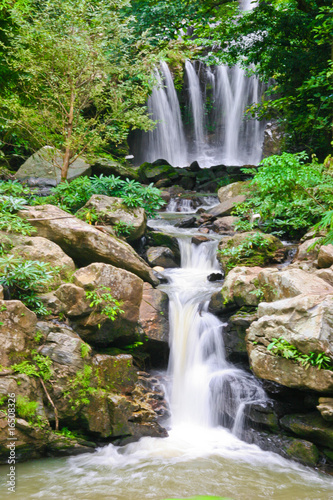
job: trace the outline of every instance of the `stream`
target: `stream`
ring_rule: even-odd
[[[16,493],[3,493],[15,499],[103,500],[131,500],[177,498],[185,498],[195,495],[212,495],[223,496],[236,500],[280,499],[287,500],[333,500],[332,478],[241,441],[244,408],[251,403],[265,400],[265,393],[254,377],[226,361],[222,338],[223,323],[208,311],[208,304],[211,294],[221,287],[221,283],[211,283],[206,279],[209,274],[219,269],[215,255],[219,236],[209,235],[213,240],[197,245],[190,243],[195,230],[174,228],[171,220],[178,216],[169,212],[162,218],[150,222],[151,227],[162,229],[178,236],[181,252],[181,268],[165,270],[169,282],[159,287],[168,293],[170,301],[170,358],[167,377],[171,384],[166,388],[172,416],[167,425],[169,436],[165,438],[145,438],[122,447],[110,445],[97,449],[95,453],[66,458],[42,459],[17,465],[17,482]],[[2,466],[2,471],[7,473],[7,468]],[[2,481],[7,481],[3,474]]]

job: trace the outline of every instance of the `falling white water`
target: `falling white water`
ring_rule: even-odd
[[[185,64],[185,69],[188,81],[190,104],[191,109],[192,113],[193,122],[194,140],[194,150],[192,153],[195,157],[199,157],[201,149],[202,149],[205,143],[204,130],[204,107],[202,95],[202,91],[200,87],[200,83],[199,78],[192,63],[187,60]]]
[[[166,63],[162,61],[160,71],[155,70],[155,76],[157,83],[153,90],[151,95],[148,100],[148,112],[153,121],[157,122],[156,128],[143,136],[141,148],[145,151],[144,161],[153,161],[159,158],[163,158],[173,165],[182,165],[186,164],[187,158],[187,149],[181,116],[179,104],[172,77],[169,69]]]
[[[242,436],[243,416],[246,406],[256,402],[264,402],[266,398],[264,391],[253,377],[238,369],[226,361],[222,335],[223,323],[208,311],[210,297],[216,286],[207,281],[207,276],[220,268],[216,259],[217,240],[196,245],[191,243],[191,237],[179,239],[181,254],[182,269],[169,269],[166,273],[170,281],[170,286],[165,288],[169,295],[170,303],[170,355],[169,370],[172,380],[170,399],[173,425],[187,424],[209,428],[221,424],[231,428],[236,435]]]

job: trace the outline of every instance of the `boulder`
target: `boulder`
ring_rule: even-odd
[[[54,294],[59,300],[62,304],[62,311],[69,317],[83,316],[91,313],[90,301],[86,297],[86,293],[84,288],[78,286],[71,283],[67,283],[60,286],[54,293]]]
[[[34,206],[18,212],[19,216],[30,221],[37,229],[38,235],[46,238],[56,243],[80,265],[86,265],[95,262],[104,262],[129,271],[139,276],[146,281],[156,285],[158,281],[149,267],[136,253],[128,244],[99,230],[75,217],[52,205],[44,205],[40,206]]]
[[[113,175],[119,177],[123,180],[129,179],[133,179],[138,180],[138,175],[137,170],[128,166],[125,166],[119,163],[114,160],[107,158],[100,157],[93,160],[91,167],[93,174],[98,176],[102,174],[105,176],[109,176]]]
[[[169,335],[168,308],[168,296],[165,292],[155,289],[149,284],[145,283],[143,287],[143,291],[142,300],[140,305],[139,318],[139,322],[145,335],[151,340],[168,343]]]
[[[224,234],[226,232],[234,232],[235,230],[235,223],[239,220],[238,217],[232,216],[228,216],[224,217],[220,217],[213,221],[213,229],[216,233],[220,234]]]
[[[170,248],[161,246],[162,247],[152,247],[147,250],[146,254],[148,262],[152,267],[159,266],[165,268],[173,268],[178,267],[176,262],[176,258],[174,254]]]
[[[0,364],[7,367],[16,362],[18,362],[19,354],[26,349],[28,341],[32,339],[35,333],[37,320],[36,315],[25,306],[21,301],[15,300],[0,300]]]
[[[264,131],[263,152],[263,159],[273,155],[280,155],[283,151],[284,140],[285,140],[284,136],[284,132],[281,126],[276,121],[272,121],[267,123]]]
[[[50,263],[54,267],[58,267],[60,277],[67,278],[75,269],[75,265],[72,259],[63,251],[59,245],[43,237],[25,237],[23,236],[18,238],[13,238],[12,242],[14,246],[10,253],[24,258],[25,259]]]
[[[97,354],[92,358],[92,363],[95,369],[96,377],[96,382],[106,390],[109,392],[121,392],[125,394],[130,394],[134,390],[136,382],[138,381],[138,376],[133,364],[133,357],[128,354],[121,354],[114,356],[103,354]]]
[[[249,188],[250,181],[238,181],[219,188],[218,193],[218,198],[221,204],[222,203],[236,197],[240,195],[245,195],[245,194],[247,190],[248,192]]]
[[[84,358],[82,354],[82,347],[84,343],[80,337],[72,330],[67,327],[53,325],[48,335],[45,343],[40,351],[44,356],[48,356],[51,360],[62,365],[70,365],[78,369],[82,369],[84,364]],[[87,345],[88,353],[92,349]]]
[[[213,294],[208,308],[213,312],[217,313],[225,311],[229,309],[234,309],[239,308],[245,305],[250,306],[257,306],[260,301],[260,295],[256,292],[258,289],[258,275],[263,269],[259,267],[236,267],[230,271],[225,280],[221,291]]]
[[[137,239],[144,235],[146,228],[146,217],[145,210],[139,207],[129,208],[124,204],[122,199],[103,195],[93,195],[84,206],[84,207],[77,212],[77,216],[82,210],[88,209],[92,210],[106,225],[114,226],[120,222],[128,226],[128,236],[126,233],[126,238],[129,242]]]
[[[320,445],[333,450],[333,425],[322,418],[319,412],[314,412],[305,415],[299,414],[285,416],[279,421],[282,427],[287,430],[318,445]]]
[[[318,258],[319,249],[319,245],[312,246],[315,244],[313,243],[320,241],[321,238],[311,238],[313,239],[308,239],[306,240],[298,246],[297,252],[294,260],[297,261],[307,261],[312,262]],[[314,247],[310,251],[309,248],[311,247]]]
[[[314,390],[318,392],[328,393],[333,391],[333,371],[318,369],[312,366],[306,368],[300,364],[289,359],[274,355],[267,348],[272,339],[281,337],[294,346],[303,354],[327,352],[333,358],[333,294],[325,295],[300,295],[293,298],[281,300],[270,303],[260,303],[258,309],[258,321],[253,322],[249,328],[246,340],[251,366],[257,377],[277,382],[282,385],[293,388]]]
[[[236,260],[240,262],[237,265],[253,267],[266,265],[270,263],[282,261],[286,253],[286,248],[279,239],[272,235],[255,232],[245,232],[243,233],[237,233],[232,236],[227,236],[221,239],[218,248],[220,250],[230,250],[233,252],[229,255],[224,255],[218,252],[218,259],[223,269],[228,270]],[[251,249],[242,250],[242,245],[244,245],[250,240],[252,241],[251,245]],[[232,249],[239,248],[239,252],[235,253]],[[263,245],[261,241],[266,241],[268,244]],[[258,239],[259,243],[255,244],[256,238]],[[260,238],[256,236],[260,234]]]
[[[208,210],[206,212],[215,217],[220,217],[227,216],[231,215],[231,213],[237,203],[238,204],[243,203],[246,199],[246,195],[237,195],[239,196],[232,197]]]
[[[156,162],[153,164],[146,162],[141,165],[138,170],[139,180],[144,183],[156,182],[162,179],[168,179],[170,182],[169,186],[180,177],[177,169],[168,164],[166,161],[159,161],[158,163]]]
[[[61,179],[61,169],[63,161],[63,154],[59,151],[49,146],[45,146],[28,158],[15,174],[15,179],[25,180],[29,178],[33,178],[36,179],[36,184],[44,183],[52,185],[55,185],[59,183]],[[68,170],[67,180],[70,181],[80,176],[86,175],[89,176],[91,172],[90,165],[83,159],[79,157],[71,164]]]
[[[325,281],[313,274],[312,275],[300,269],[292,269],[281,270],[268,268],[261,271],[258,276],[259,287],[263,290],[264,299],[269,302],[286,298],[290,298],[302,294],[318,294],[333,293],[333,288]]]
[[[325,245],[321,246],[319,251],[318,258],[318,267],[323,268],[328,268],[333,265],[333,244],[328,244],[330,245]]]
[[[106,303],[102,303],[92,309],[89,315],[71,319],[75,330],[86,340],[95,344],[100,344],[107,345],[117,338],[125,336],[132,336],[136,330],[137,324],[139,317],[139,310],[142,297],[143,281],[135,275],[129,272],[107,264],[100,263],[96,263],[80,269],[73,276],[75,286],[83,288],[85,291],[94,290],[102,293],[111,293],[113,298],[120,302],[123,313],[119,313],[114,320],[107,317],[102,310]],[[110,291],[102,289],[104,287],[111,290]]]
[[[333,420],[333,398],[328,398],[322,397],[320,398],[319,399],[319,403],[317,407],[317,408],[321,415],[324,420],[332,422]]]
[[[178,265],[180,262],[180,250],[177,238],[167,233],[157,231],[153,231],[149,230],[147,237],[147,241],[150,246],[159,246],[168,247],[174,254]]]
[[[321,279],[328,283],[329,285],[333,287],[333,266],[330,267],[332,268],[325,269],[321,269],[317,270],[314,272],[315,276],[316,276]]]

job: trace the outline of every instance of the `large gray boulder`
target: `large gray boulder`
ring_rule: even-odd
[[[139,323],[144,333],[149,339],[161,342],[168,343],[169,335],[168,308],[168,296],[165,292],[155,289],[149,284],[145,282],[143,289],[142,302],[141,300],[139,315]]]
[[[137,207],[131,208],[126,206],[121,198],[111,197],[103,195],[93,195],[84,206],[77,214],[86,209],[93,210],[96,215],[107,225],[113,226],[119,223],[125,223],[128,227],[129,234],[125,236],[128,241],[132,241],[137,239],[144,235],[146,228],[147,217],[143,208]]]
[[[103,232],[60,209],[52,205],[43,205],[26,208],[28,209],[17,212],[19,216],[30,221],[32,225],[36,227],[38,235],[46,238],[56,243],[80,265],[86,265],[95,262],[103,262],[129,271],[137,275],[144,280],[156,285],[159,282],[144,260],[139,257],[130,245],[110,235]]]
[[[222,203],[235,197],[241,195],[245,195],[246,190],[248,190],[250,181],[240,181],[221,187],[218,191],[218,198],[221,204]]]
[[[59,183],[61,179],[61,169],[63,161],[63,154],[59,151],[49,146],[45,146],[28,158],[15,174],[15,179],[25,180],[29,178],[36,178],[36,184],[46,182],[48,184],[55,185]],[[80,176],[85,175],[89,176],[91,172],[90,166],[83,158],[77,158],[69,167],[67,176],[67,180],[71,181]]]
[[[311,366],[307,368],[298,363],[274,354],[266,348],[273,339],[281,337],[294,346],[303,354],[324,352],[333,358],[333,293],[325,294],[299,295],[295,297],[270,303],[260,303],[258,309],[258,321],[253,322],[248,330],[247,339],[247,346],[251,365],[254,372],[258,377],[277,382],[288,387],[302,389],[309,389],[324,393],[329,393],[333,391],[333,371],[327,370],[320,370]]]

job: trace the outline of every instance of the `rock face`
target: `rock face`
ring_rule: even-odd
[[[137,239],[144,235],[146,228],[146,224],[147,218],[144,209],[139,207],[131,208],[125,206],[120,198],[111,197],[103,195],[93,195],[81,210],[90,209],[94,211],[105,224],[113,226],[121,222],[122,223],[128,226],[129,235],[127,237],[128,241],[132,241]]]
[[[258,310],[258,320],[251,324],[247,337],[247,346],[251,365],[255,374],[261,378],[277,382],[282,385],[293,388],[314,390],[318,392],[329,393],[333,391],[333,371],[325,370],[319,370],[313,367],[306,368],[300,364],[285,358],[273,355],[267,348],[272,339],[281,337],[296,347],[303,354],[326,352],[333,358],[333,294],[323,295],[300,295],[294,298],[281,300],[271,303],[260,303]]]
[[[123,312],[118,314],[115,320],[109,319],[107,315],[103,314],[102,308],[107,305],[104,301],[98,306],[86,313],[85,302],[89,306],[89,302],[83,295],[81,291],[77,290],[77,295],[78,301],[77,306],[71,302],[68,303],[69,308],[66,312],[71,319],[75,329],[85,340],[98,345],[107,345],[113,342],[116,338],[132,336],[136,330],[139,317],[139,310],[142,297],[143,281],[135,275],[127,271],[102,263],[95,263],[87,267],[79,269],[73,276],[74,284],[84,290],[84,292],[91,290],[99,291],[100,294],[107,293],[111,293],[112,297],[120,302]],[[67,289],[66,291],[63,286],[58,297],[66,298]]]
[[[333,426],[322,418],[318,412],[314,412],[307,415],[290,415],[284,416],[281,420],[281,425],[286,429],[303,438],[309,439],[319,445],[325,446],[330,449],[333,449]]]
[[[221,187],[218,191],[218,198],[220,202],[221,203],[222,203],[235,197],[240,195],[244,195],[246,190],[248,189],[250,181],[240,181]]]
[[[106,158],[101,157],[94,160],[91,166],[92,173],[98,176],[102,174],[106,176],[114,175],[124,180],[128,178],[138,180],[138,175],[137,170],[129,167],[124,166],[113,160]]]
[[[165,268],[171,268],[178,267],[177,265],[175,256],[171,249],[167,247],[152,247],[147,250],[146,256],[147,254],[147,259],[149,263],[152,267],[159,266]]]
[[[29,219],[36,228],[39,236],[44,237],[56,243],[69,255],[82,266],[94,262],[104,262],[127,270],[137,275],[143,279],[153,284],[157,284],[158,282],[150,268],[147,265],[128,244],[99,230],[92,226],[74,217],[70,216],[62,210],[52,205],[44,205],[42,206],[30,207],[26,210],[19,211],[19,215],[25,219]]]
[[[63,161],[63,157],[60,152],[49,146],[44,146],[27,160],[19,169],[15,175],[16,179],[24,180],[28,178],[36,178],[36,184],[43,183],[54,185],[59,184],[61,177],[61,168]],[[73,162],[69,168],[67,178],[68,182],[82,175],[90,175],[91,171],[90,165],[85,162],[82,158],[79,158]]]
[[[34,336],[37,320],[36,314],[26,308],[23,303],[17,300],[0,300],[0,347],[0,364],[4,366],[9,366],[15,362],[15,355],[25,350],[28,342]]]
[[[149,283],[144,283],[143,292],[139,315],[139,322],[145,334],[149,339],[164,343],[168,343],[169,335],[168,310],[168,298],[167,294],[159,290],[154,289]]]
[[[232,197],[208,210],[207,213],[211,214],[212,216],[219,217],[230,216],[233,209],[235,205],[239,203],[243,203],[246,199],[245,195],[237,195],[239,196]]]

